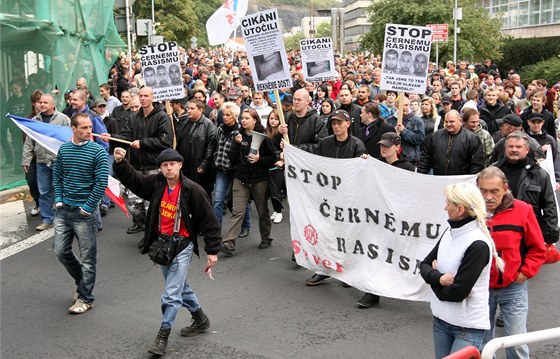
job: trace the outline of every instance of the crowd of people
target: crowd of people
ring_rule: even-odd
[[[555,192],[560,186],[560,160],[558,156],[558,88],[541,79],[523,83],[514,70],[503,74],[490,59],[478,64],[448,62],[444,68],[429,63],[426,94],[402,93],[380,89],[382,62],[380,56],[361,54],[335,55],[336,79],[317,84],[305,81],[299,51],[287,52],[293,77],[293,87],[280,89],[278,99],[273,92],[255,92],[250,67],[245,51],[190,49],[181,51],[180,68],[173,68],[172,83],[178,84],[181,76],[185,97],[163,103],[154,101],[154,89],[163,86],[153,68],[143,74],[140,58],[132,53],[133,64],[124,55],[119,58],[95,96],[84,77],[77,80],[75,88],[64,91],[66,107],[58,112],[53,93],[14,80],[5,109],[11,114],[72,128],[74,137],[55,157],[29,137],[23,141],[10,121],[2,120],[3,167],[18,171],[22,165],[35,205],[30,214],[42,216],[38,232],[55,226],[55,252],[78,285],[70,312],[78,315],[93,308],[96,258],[95,237],[114,204],[98,187],[106,182],[95,180],[109,173],[121,180],[132,221],[126,233],[146,232],[138,244],[143,254],[151,252],[154,243],[171,238],[180,243],[171,259],[177,270],[161,265],[167,288],[162,300],[163,323],[149,352],[163,355],[176,314],[182,304],[192,314],[193,324],[180,332],[187,337],[208,330],[210,322],[185,278],[192,254],[198,254],[197,235],[203,235],[210,272],[219,252],[233,257],[238,238],[250,236],[252,202],[258,213],[260,241],[258,249],[271,248],[273,224],[282,222],[285,192],[283,147],[286,143],[314,154],[334,158],[371,157],[403,169],[436,176],[478,174],[478,192],[467,186],[448,188],[446,195],[451,232],[439,242],[422,264],[422,276],[436,294],[432,304],[437,358],[470,344],[479,347],[493,335],[495,313],[499,305],[507,334],[524,333],[527,310],[527,279],[535,276],[542,264],[560,261],[560,254],[555,247],[559,234]],[[362,307],[379,306],[380,296],[367,292],[357,303]],[[553,180],[539,164],[550,152],[555,166]],[[526,345],[508,349],[508,358],[529,358]],[[71,253],[71,232],[77,234],[81,255],[79,259]],[[464,327],[475,329],[472,339],[454,343]],[[308,286],[318,285],[328,277],[317,273],[305,281]],[[477,300],[456,312],[456,308],[473,292]],[[450,243],[455,237],[464,239],[459,250]],[[229,224],[223,221],[226,209],[232,212]],[[87,165],[75,161],[81,155]],[[250,147],[258,137],[260,146]]]

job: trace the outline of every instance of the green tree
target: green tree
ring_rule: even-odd
[[[157,35],[163,36],[166,41],[177,41],[182,47],[190,47],[190,38],[195,35],[198,39],[198,46],[208,46],[205,24],[210,15],[224,3],[220,0],[154,0],[155,21],[161,23],[156,29]],[[151,19],[151,1],[136,1],[133,7],[133,11],[137,19]],[[139,38],[140,44],[147,44],[147,38]]]
[[[287,51],[294,50],[299,50],[300,48],[300,40],[304,39],[305,35],[301,32],[294,35],[284,37],[284,42],[285,48]]]
[[[427,24],[438,24],[447,23],[449,27],[449,41],[445,43],[439,43],[439,54],[440,62],[446,60],[453,59],[453,39],[454,27],[453,14],[454,0],[403,0],[399,1],[389,0],[378,0],[367,8],[370,13],[369,20],[372,24],[370,31],[361,39],[361,47],[380,54],[383,48],[385,25],[389,23],[423,26]],[[457,60],[466,59],[473,61],[480,61],[486,58],[490,58],[496,61],[501,59],[502,55],[501,49],[504,42],[504,35],[500,32],[501,26],[500,19],[490,17],[485,9],[481,7],[478,0],[458,0],[458,6],[462,8],[463,19],[458,22],[459,32],[457,46]],[[435,46],[433,46],[432,59],[436,58]]]
[[[330,22],[324,22],[319,24],[316,28],[316,38],[331,37],[332,37],[332,27]]]

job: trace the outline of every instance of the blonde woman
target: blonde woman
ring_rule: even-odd
[[[421,102],[420,109],[421,114],[420,116],[424,123],[425,133],[425,141],[436,131],[440,128],[441,118],[438,114],[437,106],[433,98],[429,97],[424,97]]]
[[[485,331],[490,329],[489,306],[489,285],[492,257],[495,258],[498,269],[503,273],[504,263],[497,253],[494,244],[486,225],[486,208],[484,200],[478,188],[472,183],[463,182],[447,186],[445,190],[446,206],[450,228],[442,236],[434,248],[421,263],[421,276],[432,288],[431,308],[433,316],[433,336],[436,359],[442,358],[467,346],[474,346],[481,350]]]

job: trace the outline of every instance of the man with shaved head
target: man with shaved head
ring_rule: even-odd
[[[139,92],[139,98],[141,107],[139,111],[133,114],[131,118],[125,125],[120,134],[112,137],[120,138],[132,142],[129,149],[126,150],[130,153],[130,164],[136,169],[146,174],[150,174],[157,173],[158,167],[156,163],[157,156],[165,149],[172,147],[173,141],[173,131],[171,125],[171,121],[165,111],[165,107],[161,104],[153,101],[153,90],[149,87],[143,87]],[[146,202],[129,191],[126,201],[133,218],[133,225],[127,231],[129,234],[141,232],[144,228],[146,213]],[[107,142],[111,136],[106,133],[103,137]],[[141,249],[144,244],[143,239],[138,245]]]
[[[279,125],[279,132],[282,134],[288,134],[290,144],[305,150],[309,149],[310,146],[319,142],[319,140],[327,136],[327,131],[323,122],[318,116],[316,109],[309,106],[310,100],[310,96],[307,90],[303,88],[296,91],[293,96],[293,109],[286,121],[286,125]]]
[[[450,110],[445,116],[444,123],[444,128],[437,131],[427,139],[423,149],[422,156],[418,165],[418,172],[426,174],[433,168],[434,175],[458,175],[475,174],[483,170],[485,166],[483,145],[479,137],[472,132],[467,130],[462,127],[462,120],[458,111],[454,110]]]

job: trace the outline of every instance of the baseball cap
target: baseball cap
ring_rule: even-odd
[[[185,97],[181,98],[175,99],[170,100],[171,103],[176,103],[180,104],[184,106],[186,106],[188,102],[188,99]]]
[[[513,114],[509,114],[505,116],[501,119],[496,119],[496,123],[499,125],[506,123],[511,125],[515,127],[517,127],[521,126],[523,122],[519,116]]]
[[[350,117],[347,111],[343,110],[335,110],[331,116],[331,120],[347,121],[351,121]]]
[[[233,87],[228,89],[227,94],[228,99],[233,100],[234,100],[242,96],[242,94],[241,90],[237,87]]]
[[[283,98],[282,97],[281,103],[285,105],[292,105],[293,103],[293,95],[286,93]]]
[[[400,145],[401,143],[401,139],[399,135],[397,133],[393,132],[386,132],[381,136],[381,140],[377,143],[383,145],[387,147],[390,147],[394,145]]]
[[[442,104],[445,103],[451,103],[451,97],[448,95],[444,95],[441,102]]]
[[[528,117],[528,121],[544,121],[544,116],[540,113],[530,113]]]
[[[92,108],[98,107],[102,105],[105,106],[107,105],[107,102],[105,100],[101,99],[97,100],[95,100],[91,105]]]

